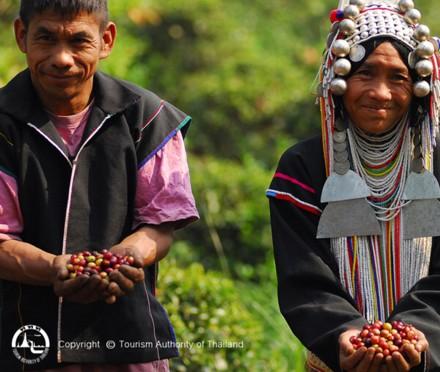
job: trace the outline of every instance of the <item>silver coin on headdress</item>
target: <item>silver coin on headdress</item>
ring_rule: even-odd
[[[361,45],[356,45],[352,47],[349,54],[349,57],[352,62],[359,62],[365,57],[366,53],[366,52],[365,48]]]
[[[414,69],[417,62],[418,58],[415,52],[410,52],[408,55],[408,64],[411,69]]]

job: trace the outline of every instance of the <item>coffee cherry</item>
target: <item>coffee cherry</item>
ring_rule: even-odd
[[[123,256],[119,254],[114,254],[106,249],[100,252],[96,251],[91,252],[89,251],[79,252],[72,255],[66,266],[69,273],[69,278],[73,279],[79,276],[86,276],[99,275],[103,280],[107,280],[109,274],[113,271],[119,269],[121,265],[125,265],[132,266],[134,263],[134,257],[130,256]],[[359,342],[363,342],[361,338]]]
[[[350,341],[356,351],[362,346],[375,349],[375,353],[382,353],[385,357],[390,355],[394,352],[401,351],[404,344],[409,344],[416,345],[418,341],[418,337],[415,329],[412,325],[403,323],[402,321],[393,321],[392,323],[386,322],[376,321],[373,323],[364,325],[359,335],[350,337]]]

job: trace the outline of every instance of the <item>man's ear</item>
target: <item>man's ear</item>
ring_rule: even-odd
[[[115,42],[116,36],[116,27],[115,23],[111,22],[109,22],[102,33],[101,40],[102,44],[101,46],[100,59],[104,59],[108,57],[110,54],[113,48]]]
[[[21,18],[16,18],[14,22],[14,29],[16,41],[18,48],[24,53],[28,52],[27,51],[26,44],[26,37],[27,31],[25,26]]]

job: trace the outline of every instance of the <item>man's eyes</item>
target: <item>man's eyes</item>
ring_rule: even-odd
[[[74,38],[70,41],[75,44],[79,44],[88,43],[89,41],[88,39],[84,38],[83,38],[77,37],[79,38]]]
[[[45,35],[39,35],[35,37],[35,40],[39,42],[56,42],[57,38],[56,37],[52,35],[48,35],[44,34]],[[85,44],[90,43],[90,39],[83,37],[75,37],[71,39],[68,42],[74,45],[81,45]]]

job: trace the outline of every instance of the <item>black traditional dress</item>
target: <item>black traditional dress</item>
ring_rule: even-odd
[[[316,233],[320,217],[325,205],[320,203],[321,192],[326,179],[323,151],[320,137],[316,137],[300,143],[286,151],[280,161],[272,182],[267,192],[270,201],[271,221],[278,282],[278,290],[280,309],[293,332],[308,350],[315,354],[333,370],[339,370],[339,348],[338,339],[341,333],[350,328],[360,329],[367,321],[362,307],[356,297],[356,293],[366,288],[355,288],[352,294],[343,284],[340,260],[331,249],[330,239],[316,239]],[[378,286],[386,287],[392,280],[392,276],[399,265],[399,277],[413,275],[413,267],[418,267],[420,277],[410,289],[400,295],[391,290],[390,312],[383,321],[400,320],[412,324],[426,335],[430,345],[426,361],[427,370],[440,370],[440,254],[438,239],[434,238],[430,254],[424,265],[417,253],[395,260],[395,252],[388,252],[390,257],[380,257],[386,263],[380,267],[381,272],[389,275],[390,281],[379,281]],[[389,295],[385,288],[376,288],[378,293]],[[439,164],[438,150],[434,154],[434,164]],[[371,301],[384,301],[384,298],[375,298]],[[438,169],[434,170],[438,179]]]

